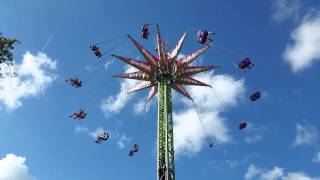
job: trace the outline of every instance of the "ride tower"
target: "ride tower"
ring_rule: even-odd
[[[146,100],[147,102],[158,93],[158,110],[157,155],[157,180],[175,180],[174,152],[173,120],[172,115],[172,104],[171,89],[175,90],[183,95],[193,101],[191,97],[183,85],[206,86],[210,87],[211,86],[193,78],[190,76],[203,72],[219,68],[218,66],[196,66],[190,65],[193,61],[208,49],[212,45],[208,44],[202,48],[191,54],[183,57],[178,56],[186,38],[188,31],[184,33],[173,50],[171,52],[167,52],[163,43],[158,24],[157,27],[157,57],[144,48],[139,42],[128,35],[129,38],[144,57],[145,61],[141,61],[117,55],[111,55],[114,57],[136,68],[137,72],[128,73],[117,75],[113,75],[113,77],[117,77],[131,79],[140,80],[142,81],[127,92],[129,93],[143,89],[150,88],[149,94]]]

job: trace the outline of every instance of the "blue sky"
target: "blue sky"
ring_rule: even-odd
[[[320,179],[320,161],[319,122],[320,112],[318,107],[320,86],[318,82],[320,62],[320,2],[315,0],[310,0],[228,1],[149,1],[145,0],[133,1],[120,0],[104,2],[97,0],[85,1],[69,0],[71,1],[10,0],[0,4],[0,31],[7,36],[16,38],[23,42],[15,48],[15,59],[20,77],[0,80],[0,180],[60,180],[115,179],[119,180],[136,179],[154,179],[156,172],[156,97],[146,114],[138,110],[148,91],[142,91],[128,97],[123,95],[126,90],[136,83],[115,79],[110,75],[132,70],[119,61],[109,59],[97,60],[88,49],[91,42],[96,42],[126,34],[130,34],[139,40],[147,49],[153,50],[153,38],[147,41],[140,38],[140,28],[143,23],[159,23],[163,35],[168,41],[168,46],[172,47],[187,28],[191,30],[181,53],[187,54],[201,47],[194,38],[198,30],[204,28],[215,32],[214,44],[227,49],[233,53],[227,53],[213,46],[197,63],[208,65],[221,65],[223,69],[197,76],[203,81],[212,84],[223,100],[223,105],[210,90],[201,88],[189,89],[197,104],[210,136],[216,143],[216,148],[209,149],[193,108],[185,98],[174,92],[174,111],[176,151],[176,178],[186,180],[203,179],[221,179],[225,180],[244,179],[282,180]],[[227,57],[236,64],[240,59],[238,55],[249,56],[255,64],[254,68],[247,72],[241,72],[224,59]],[[138,51],[127,41],[112,52],[131,57],[139,57]],[[76,74],[85,81],[83,88],[75,89],[65,84],[64,80]],[[93,137],[102,130],[108,130],[111,136],[109,142],[99,145],[93,143]],[[82,106],[88,111],[88,117],[82,121],[75,121],[67,117]],[[263,98],[254,104],[246,97],[256,90],[263,92]],[[131,144],[138,142],[141,150],[134,158],[129,158],[128,154]],[[237,129],[238,123],[244,120],[249,122],[249,127],[242,132]],[[104,43],[101,49],[106,50],[113,47],[117,42]],[[52,38],[44,52],[39,53],[51,36]],[[154,26],[151,30],[151,36],[155,35]]]

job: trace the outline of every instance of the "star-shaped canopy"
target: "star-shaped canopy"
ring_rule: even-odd
[[[169,86],[183,95],[188,98],[192,100],[192,98],[187,91],[182,85],[211,86],[207,84],[195,79],[190,76],[192,76],[199,73],[219,68],[218,66],[189,66],[193,61],[207,50],[212,45],[207,45],[191,54],[181,58],[177,58],[180,52],[183,44],[188,33],[188,31],[184,33],[173,50],[171,52],[167,52],[166,50],[160,34],[159,26],[157,24],[157,48],[158,56],[156,57],[142,46],[138,41],[134,39],[129,35],[128,36],[133,43],[137,48],[145,59],[147,61],[140,61],[135,59],[124,57],[117,55],[111,55],[114,57],[138,69],[136,72],[128,73],[117,75],[113,75],[113,77],[117,77],[131,79],[140,80],[142,81],[128,91],[128,93],[140,90],[142,89],[151,88],[148,96],[147,101],[151,100],[152,97],[157,94],[158,90],[157,86],[160,81],[165,81]]]

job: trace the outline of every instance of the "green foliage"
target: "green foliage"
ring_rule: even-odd
[[[2,78],[9,73],[4,72],[3,68],[11,69],[10,70],[10,75],[12,75],[11,72],[12,67],[14,67],[15,63],[13,58],[13,54],[14,44],[17,43],[21,43],[16,39],[12,38],[8,38],[4,37],[2,33],[0,31],[0,78]],[[13,74],[15,74],[14,72]]]

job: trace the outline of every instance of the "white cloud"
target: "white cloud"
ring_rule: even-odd
[[[118,94],[114,96],[110,96],[103,100],[102,101],[100,107],[105,114],[106,117],[108,117],[112,114],[116,114],[120,112],[131,98],[132,98],[132,94],[127,94],[126,92],[135,85],[138,81],[136,80],[127,79],[123,79],[122,81],[121,79],[120,89]],[[125,73],[127,73],[137,71],[136,68],[135,68],[131,66],[126,66],[125,69]]]
[[[112,65],[114,61],[112,60],[108,60],[110,61],[105,62],[102,69],[101,64],[101,62],[97,63],[99,64],[90,65],[86,65],[85,68],[87,71],[93,72],[101,70],[104,68],[106,70]]]
[[[134,108],[134,112],[137,114],[140,114],[145,113],[149,111],[151,106],[154,101],[152,100],[155,98],[151,99],[147,104],[146,101],[147,100],[143,99],[139,100],[136,104],[135,102]]]
[[[246,128],[246,132],[247,136],[244,139],[244,141],[248,144],[253,144],[258,143],[262,141],[263,141],[263,134],[266,133],[268,128],[263,126],[257,126],[253,123],[248,123],[251,125]]]
[[[13,154],[7,154],[4,158],[0,160],[0,180],[36,180],[36,178],[30,175],[28,171],[28,166],[24,163],[26,162],[26,158],[24,157],[17,156]]]
[[[247,180],[251,179],[259,174],[264,170],[261,169],[256,167],[255,165],[251,164],[250,164],[247,171],[245,175],[245,179]]]
[[[320,180],[319,178],[312,178],[305,174],[301,172],[291,172],[285,173],[284,168],[277,167],[277,166],[270,170],[264,169],[259,168],[252,164],[250,164],[246,173],[244,177],[245,179],[246,180],[253,180],[251,179],[258,180]]]
[[[102,127],[98,127],[98,128],[94,130],[90,130],[89,128],[82,126],[76,126],[74,132],[76,134],[85,134],[89,136],[94,139],[98,136],[104,132],[108,132],[107,130]]]
[[[318,138],[318,134],[317,130],[314,126],[307,124],[302,125],[304,124],[297,123],[296,126],[296,130],[297,132],[296,137],[294,142],[294,146],[303,145],[312,145]]]
[[[146,111],[145,107],[146,105],[145,104],[145,100],[143,99],[139,101],[134,105],[134,111],[138,114],[140,114]]]
[[[190,108],[190,109],[176,113],[175,112],[173,116],[174,120],[174,135],[175,151],[178,155],[180,153],[189,155],[196,153],[200,151],[202,147],[206,142],[206,136],[202,127],[198,119],[196,112]],[[217,112],[206,112],[201,114],[202,120],[205,125],[206,130],[209,136],[215,138],[220,143],[227,143],[230,139],[228,132],[229,131],[223,122],[223,119],[218,116]]]
[[[289,174],[281,179],[284,180],[320,180],[320,178],[312,178],[307,176],[306,174],[302,173],[287,173]]]
[[[96,66],[86,65],[85,68],[87,71],[93,72],[99,70],[100,67]]]
[[[197,104],[200,110],[210,110],[223,111],[232,106],[236,105],[241,96],[242,98],[245,90],[244,85],[244,80],[235,80],[232,76],[228,75],[214,75],[210,73],[203,73],[195,77],[197,79],[208,84],[212,85],[213,88],[194,86],[187,86],[187,88],[194,100],[195,104]],[[191,102],[184,97],[185,102],[188,104]]]
[[[244,80],[236,80],[232,77],[227,75],[219,75],[213,76],[212,73],[204,73],[196,77],[196,78],[213,86],[216,92],[207,87],[199,87],[191,86],[187,88],[193,98],[205,126],[205,130],[203,129],[200,123],[195,110],[192,105],[192,102],[183,97],[181,100],[187,108],[182,111],[174,112],[173,116],[174,120],[174,124],[175,152],[178,154],[184,154],[191,155],[199,152],[205,143],[208,137],[205,136],[205,131],[206,130],[211,139],[214,138],[216,142],[214,143],[225,143],[230,142],[231,138],[229,134],[229,131],[225,124],[225,119],[220,114],[220,113],[237,104],[238,100],[244,95]],[[219,97],[220,101],[215,97],[214,93]]]
[[[74,131],[75,134],[84,133],[89,133],[89,129],[87,127],[77,126],[76,127]]]
[[[273,16],[273,20],[277,22],[281,22],[289,18],[293,18],[292,17],[296,19],[299,17],[299,12],[302,6],[301,0],[273,0],[272,4]]]
[[[114,61],[108,61],[104,64],[104,68],[107,69],[111,66],[109,65],[112,65]]]
[[[120,133],[117,129],[115,130],[108,130],[102,127],[99,127],[94,130],[90,130],[90,129],[84,126],[76,126],[74,130],[74,133],[77,134],[83,134],[88,136],[93,139],[95,139],[101,134],[104,132],[108,132],[108,133],[110,137],[109,141],[116,142],[116,143],[119,148],[120,149],[124,149],[128,144],[131,140],[132,138],[127,136],[124,134]]]
[[[127,135],[122,134],[120,139],[119,139],[117,143],[119,148],[122,149],[124,149],[128,144],[131,140],[132,139],[126,136]]]
[[[316,153],[313,158],[312,161],[316,163],[320,163],[320,151]]]
[[[263,140],[263,136],[260,134],[253,134],[255,135],[245,137],[245,142],[249,144],[254,144],[262,141]]]
[[[18,77],[6,78],[0,81],[0,101],[5,105],[8,110],[13,110],[21,106],[22,106],[22,99],[29,97],[36,96],[40,94],[56,79],[56,75],[49,73],[49,71],[56,69],[56,62],[43,53],[39,53],[36,55],[26,52],[23,56],[22,63],[17,65],[17,69]]]
[[[104,132],[109,132],[107,130],[102,127],[98,127],[98,128],[91,132],[89,132],[89,135],[93,138],[95,138]]]
[[[289,63],[293,72],[298,72],[303,70],[311,66],[317,61],[320,60],[320,12],[314,13],[307,15],[299,26],[291,33],[291,37],[293,41],[293,43],[288,44],[285,51],[283,55],[284,60]]]
[[[261,174],[260,179],[263,180],[278,180],[281,176],[282,178],[284,174],[283,170],[284,170],[283,168],[275,167],[272,170],[268,171],[267,171]]]

